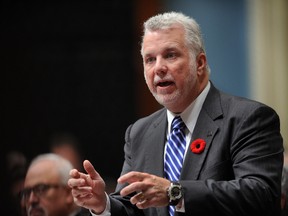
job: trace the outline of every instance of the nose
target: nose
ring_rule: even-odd
[[[154,70],[157,75],[161,77],[163,76],[167,73],[168,69],[168,68],[164,59],[160,57],[159,56],[156,60],[155,66]]]

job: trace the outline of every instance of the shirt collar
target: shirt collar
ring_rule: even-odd
[[[191,134],[192,134],[197,120],[202,107],[205,100],[210,89],[211,83],[210,85],[210,80],[204,89],[196,99],[183,111],[180,115],[187,128]],[[168,135],[170,132],[170,130],[172,122],[175,116],[177,116],[176,114],[168,110],[167,110],[168,130]]]

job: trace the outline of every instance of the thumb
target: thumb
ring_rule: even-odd
[[[98,173],[95,169],[94,167],[89,160],[84,160],[83,165],[84,168],[89,175],[92,180],[95,180],[99,178],[99,174]]]

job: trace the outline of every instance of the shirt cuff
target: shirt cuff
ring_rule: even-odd
[[[184,198],[175,206],[175,210],[178,212],[185,213],[185,207]]]
[[[106,201],[107,199],[106,203],[106,207],[104,211],[100,214],[95,214],[90,208],[89,210],[92,216],[111,216],[111,212],[109,211],[111,211],[110,200],[108,195],[107,194],[108,193],[105,193],[106,195]]]

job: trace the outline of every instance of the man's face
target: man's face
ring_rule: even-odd
[[[68,202],[70,193],[65,185],[60,184],[60,178],[54,163],[50,161],[40,161],[34,165],[28,170],[25,181],[24,188],[24,197],[23,197],[27,213],[28,216],[61,216],[67,215]]]
[[[146,33],[143,39],[142,50],[145,78],[149,89],[158,102],[173,112],[181,112],[196,98],[199,93],[197,70],[196,60],[191,60],[188,48],[185,43],[184,29],[180,27],[174,27],[169,29],[155,31]]]

